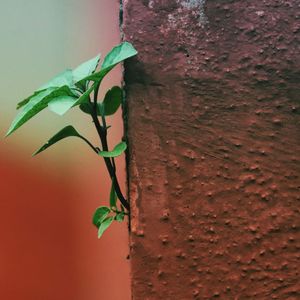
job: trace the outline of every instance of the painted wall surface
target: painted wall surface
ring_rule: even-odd
[[[279,1],[275,0],[216,1],[124,0],[124,26],[125,38],[133,42],[139,52],[138,58],[126,64],[127,101],[127,121],[130,152],[129,161],[129,179],[132,214],[131,254],[133,299],[300,299],[299,269],[300,231],[299,201],[300,197],[300,123],[299,110],[300,78],[299,59],[300,9],[298,0]]]
[[[110,183],[103,163],[88,147],[79,140],[70,138],[34,158],[30,155],[43,144],[55,133],[66,125],[71,124],[96,144],[98,140],[90,118],[75,109],[62,118],[46,110],[30,121],[7,139],[0,138],[0,235],[1,239],[0,254],[0,299],[42,300],[96,300],[100,299],[123,300],[130,299],[129,263],[126,259],[128,252],[127,224],[114,224],[101,240],[97,240],[97,231],[90,222],[95,208],[104,204],[109,196]],[[0,134],[2,138],[16,114],[16,103],[28,96],[32,91],[68,67],[72,68],[100,52],[104,55],[120,41],[119,24],[119,1],[105,0],[46,0],[5,0],[1,2],[0,19],[0,38],[1,92]],[[110,146],[118,143],[123,133],[120,111],[117,117],[107,121],[112,124]],[[120,83],[121,69],[115,69],[103,83],[105,89]],[[123,190],[125,181],[124,162],[122,158],[118,162]]]

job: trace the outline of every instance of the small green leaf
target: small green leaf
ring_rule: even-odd
[[[74,86],[73,81],[73,74],[71,69],[66,69],[66,70],[56,76],[37,90],[38,91],[54,87],[58,87],[67,86],[70,88]]]
[[[73,94],[68,86],[64,86],[57,88],[49,88],[36,94],[35,96],[31,98],[27,104],[23,106],[23,110],[18,114],[12,123],[6,135],[7,136],[9,135],[25,123],[34,116],[47,107],[49,102],[54,99],[61,96],[73,96]]]
[[[98,65],[100,58],[100,54],[95,57],[83,63],[73,70],[73,79],[76,85],[81,86],[79,87],[84,87],[85,82],[83,79],[83,81],[81,80],[90,75],[94,72]]]
[[[110,207],[116,208],[117,197],[114,186],[114,179],[111,186],[110,197]]]
[[[91,103],[88,102],[80,104],[79,109],[80,107],[80,110],[88,114],[91,114],[92,108],[92,107]]]
[[[120,212],[116,214],[115,219],[116,221],[121,222],[124,220],[125,213],[121,212]]]
[[[115,157],[119,156],[126,150],[127,146],[128,145],[124,142],[122,142],[117,145],[116,145],[112,151],[100,151],[99,154],[100,156],[105,157]]]
[[[113,115],[118,109],[122,101],[123,94],[121,88],[117,86],[115,86],[109,90],[106,94],[103,102],[104,110],[104,114],[107,115]]]
[[[92,109],[92,104],[88,102],[87,102],[80,104],[80,109],[84,112],[88,114],[91,114],[93,107]],[[97,115],[100,116],[101,116],[101,112],[100,107],[101,107],[101,103],[97,103]]]
[[[92,80],[97,82],[101,82],[102,80],[108,72],[114,68],[117,64],[137,54],[137,52],[133,46],[128,42],[124,42],[119,45],[113,48],[106,56],[99,72],[96,72],[84,78],[83,80]]]
[[[102,238],[101,237],[105,231],[110,226],[114,219],[114,217],[109,217],[105,219],[104,220],[100,225],[98,231],[98,238]]]
[[[46,144],[45,144],[32,155],[34,156],[41,152],[45,150],[52,145],[65,138],[68,137],[73,136],[82,138],[81,137],[81,136],[76,130],[73,126],[70,125],[65,127],[56,134],[51,138],[50,138]]]
[[[97,208],[93,216],[93,224],[98,228],[103,221],[111,211],[109,207],[103,206]]]
[[[114,47],[106,56],[101,67],[102,70],[107,69],[111,69],[117,64],[125,60],[126,59],[136,55],[137,53],[136,49],[133,47],[131,43],[127,42],[124,42]]]

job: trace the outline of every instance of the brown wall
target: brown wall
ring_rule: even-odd
[[[162,0],[156,1],[124,0],[124,26],[125,38],[133,43],[139,52],[138,59],[126,64],[128,135],[130,148],[129,181],[132,215],[131,251],[133,299],[155,299],[300,299],[299,268],[299,219],[299,166],[300,137],[299,98],[299,51],[300,13],[298,0],[204,1],[190,0],[180,1]]]

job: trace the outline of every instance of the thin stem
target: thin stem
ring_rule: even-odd
[[[119,211],[118,209],[111,208],[111,210],[115,213],[124,213],[124,215],[128,215],[130,214],[123,211]]]
[[[111,179],[114,179],[114,187],[117,195],[120,201],[125,208],[129,211],[129,205],[127,201],[124,197],[121,191],[117,178],[115,171],[113,167],[109,158],[104,158],[105,163],[109,173]],[[100,124],[98,119],[93,110],[92,117],[95,125],[101,142],[103,151],[108,151],[106,136],[103,135],[103,129]]]
[[[107,128],[102,126],[101,125],[98,118],[97,113],[97,98],[99,87],[100,84],[97,84],[95,89],[94,92],[94,103],[93,108],[91,112],[91,115],[101,142],[103,151],[108,151],[107,134]],[[110,159],[108,158],[104,158],[105,163],[110,176],[114,184],[115,191],[122,205],[129,211],[130,207],[128,202],[123,195],[120,188],[116,174],[115,169]],[[106,125],[105,123],[102,125]]]
[[[98,82],[98,84],[97,82],[94,90],[94,108],[97,113],[97,101],[98,95],[100,84],[102,82]]]
[[[84,92],[78,88],[72,88],[72,90],[74,90],[81,94]]]
[[[112,164],[115,171],[116,171],[116,166],[114,157],[112,157]]]
[[[107,128],[105,116],[103,115],[101,116],[102,120],[102,123],[105,130],[107,133]]]

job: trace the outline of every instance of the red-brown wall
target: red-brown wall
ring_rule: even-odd
[[[132,211],[131,255],[133,299],[286,299],[300,299],[299,269],[300,229],[299,209],[300,141],[299,95],[300,83],[299,39],[300,29],[299,1],[254,0],[236,1],[176,1],[166,0],[154,1],[124,0],[124,26],[125,38],[133,43],[139,52],[138,58],[126,64],[127,103],[127,122],[130,152],[129,159],[129,182]]]

